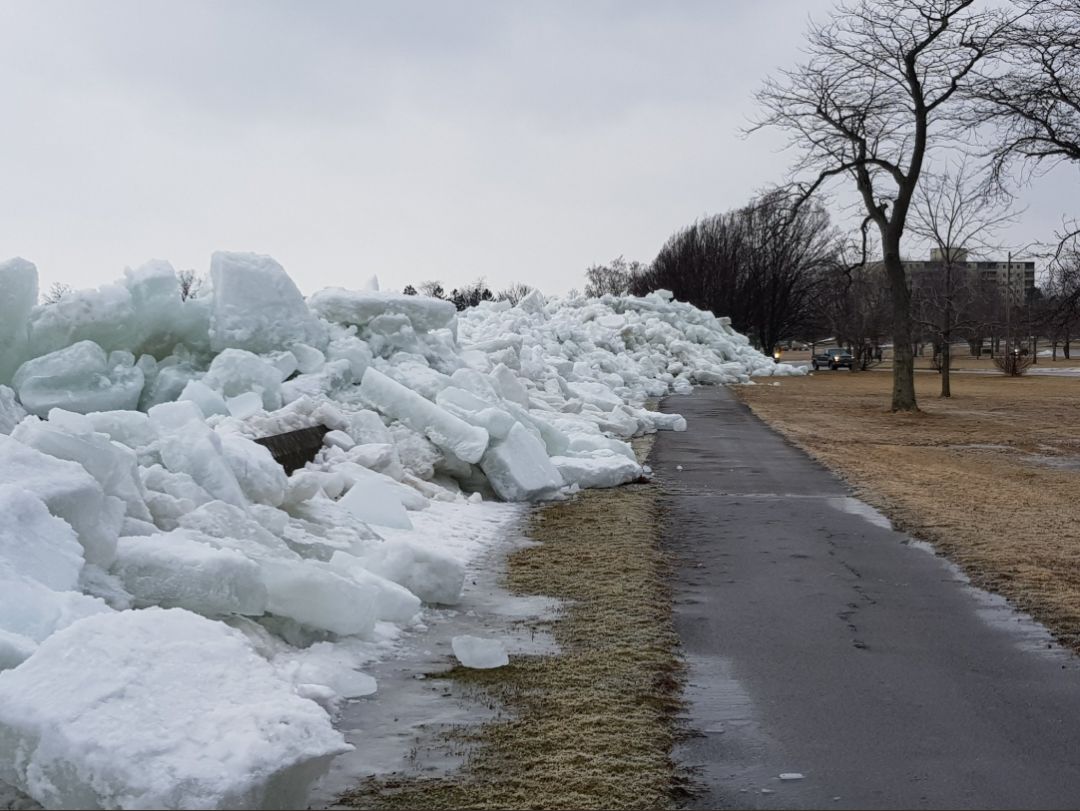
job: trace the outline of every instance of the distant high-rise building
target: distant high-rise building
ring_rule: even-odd
[[[958,268],[972,279],[985,283],[994,283],[1016,304],[1026,302],[1035,289],[1035,262],[1026,260],[986,260],[968,261],[968,251],[963,249],[947,249],[933,248],[928,260],[905,260],[903,264],[913,288],[931,278],[938,277],[945,265],[947,259],[951,254],[954,268]]]

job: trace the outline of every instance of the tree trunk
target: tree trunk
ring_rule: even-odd
[[[1055,362],[1057,361],[1058,340],[1054,340],[1052,344],[1052,361]]]
[[[907,284],[899,249],[899,236],[887,241],[884,253],[884,261],[891,288],[893,303],[893,337],[894,349],[893,370],[892,411],[918,411],[914,387],[914,364],[912,350],[912,333],[910,319],[910,291]]]
[[[1032,364],[1037,365],[1038,352],[1038,348],[1037,335],[1033,335],[1032,338],[1031,352],[1032,354]]]
[[[950,334],[946,332],[943,343],[941,359],[941,397],[946,398],[951,397],[950,380],[951,353],[950,342]]]
[[[1069,330],[1066,330],[1064,338],[1063,354],[1065,359],[1068,360],[1070,359],[1070,335]]]

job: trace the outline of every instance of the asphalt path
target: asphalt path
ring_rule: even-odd
[[[696,786],[687,806],[710,808],[1080,808],[1080,661],[1051,640],[1045,630],[995,597],[970,587],[957,569],[924,546],[889,528],[888,521],[852,497],[844,483],[772,431],[721,387],[663,400],[661,410],[684,414],[688,432],[659,434],[649,460],[665,493],[665,541],[675,560],[676,625],[688,664],[687,724],[692,733],[676,750],[677,759],[692,770]]]

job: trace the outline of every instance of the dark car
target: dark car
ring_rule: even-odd
[[[853,370],[854,362],[854,358],[850,353],[841,348],[830,348],[812,357],[812,365],[815,370],[825,367],[834,370],[843,367]]]

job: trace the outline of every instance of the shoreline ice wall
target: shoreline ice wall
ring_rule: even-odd
[[[54,304],[36,307],[37,269],[23,259],[0,263],[0,779],[49,807],[241,807],[297,803],[282,787],[303,791],[347,745],[331,723],[339,703],[377,688],[346,654],[351,640],[370,645],[416,622],[426,604],[451,604],[461,595],[463,563],[438,537],[408,535],[420,510],[451,511],[462,523],[490,521],[490,501],[562,499],[582,488],[616,486],[644,475],[627,441],[639,433],[687,428],[681,416],[646,410],[646,400],[702,384],[749,382],[751,376],[802,373],[759,354],[726,321],[658,292],[642,298],[546,299],[535,290],[518,303],[488,302],[459,314],[448,301],[369,290],[325,289],[305,299],[278,263],[255,254],[216,253],[207,287],[185,302],[169,263],[153,261],[96,290],[73,291]],[[319,423],[330,429],[314,462],[288,476],[254,438]]]

